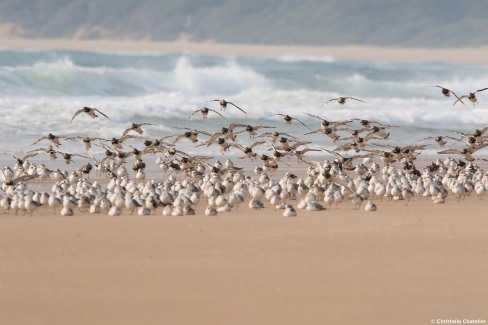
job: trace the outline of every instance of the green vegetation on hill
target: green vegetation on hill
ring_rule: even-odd
[[[488,45],[488,20],[485,16],[488,11],[488,2],[481,0],[460,1],[456,0],[295,0],[137,0],[1,0],[0,5],[0,26],[15,26],[9,30],[12,36],[26,37],[144,39],[173,41],[184,35],[196,41],[213,40],[218,42],[239,43],[318,45],[333,45],[356,44],[391,46],[447,47]]]

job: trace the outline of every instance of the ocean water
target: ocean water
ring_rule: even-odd
[[[390,138],[386,143],[393,145],[418,144],[418,140],[426,136],[443,135],[457,136],[452,130],[466,132],[488,125],[488,93],[478,93],[479,104],[453,105],[454,99],[444,97],[438,88],[428,86],[439,85],[452,89],[459,95],[488,86],[488,66],[480,65],[433,63],[399,63],[348,61],[327,57],[288,56],[258,56],[254,57],[197,55],[189,53],[159,54],[142,53],[138,54],[67,51],[24,51],[2,49],[0,53],[0,151],[19,154],[36,148],[49,146],[49,141],[31,145],[35,140],[50,133],[68,136],[92,136],[106,138],[119,137],[132,122],[144,122],[156,125],[145,127],[144,137],[152,138],[179,134],[183,131],[174,127],[194,128],[212,133],[231,123],[274,126],[278,130],[311,142],[311,146],[333,148],[338,145],[324,135],[303,136],[308,129],[298,123],[287,126],[276,113],[287,114],[300,119],[312,129],[318,129],[320,121],[305,114],[314,114],[333,121],[356,118],[372,120],[396,126],[390,130]],[[218,147],[196,147],[185,139],[177,143],[179,148],[193,154],[218,154]],[[74,112],[83,106],[96,107],[110,117],[93,119],[81,114],[70,124]],[[192,111],[204,106],[219,110],[228,120],[212,113],[206,121],[198,114],[187,120]],[[245,114],[231,106],[222,112],[218,104],[209,100],[222,98],[231,101],[245,110]],[[334,101],[321,106],[328,100],[339,96],[353,96],[366,102],[349,101],[343,106]],[[62,150],[83,153],[83,144],[64,140]],[[246,144],[252,141],[244,134],[237,139]],[[433,142],[425,142],[433,153],[438,149]],[[141,148],[142,144],[131,140],[132,146]],[[256,152],[265,152],[267,148],[259,147]],[[351,128],[357,127],[358,123],[352,123]]]

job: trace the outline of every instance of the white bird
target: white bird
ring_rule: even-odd
[[[366,205],[365,206],[365,211],[375,211],[377,210],[377,206],[371,201],[368,201]]]
[[[296,217],[297,215],[297,213],[295,209],[290,205],[286,205],[284,212],[283,211],[283,216],[286,217]]]

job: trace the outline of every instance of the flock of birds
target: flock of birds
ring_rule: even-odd
[[[428,145],[424,144],[397,146],[386,143],[394,126],[370,120],[358,119],[331,121],[317,115],[304,113],[317,120],[318,128],[312,129],[299,118],[285,114],[274,114],[269,117],[279,117],[287,124],[298,123],[307,129],[306,134],[322,135],[338,147],[331,150],[276,130],[273,126],[230,123],[216,132],[178,127],[181,133],[159,138],[149,138],[144,135],[144,128],[154,125],[150,123],[133,123],[121,133],[120,137],[107,138],[79,136],[61,136],[50,133],[37,139],[32,145],[48,141],[51,145],[27,151],[23,157],[17,157],[9,153],[15,160],[13,168],[7,166],[2,169],[3,182],[1,187],[0,206],[7,213],[23,212],[31,215],[40,207],[48,207],[64,216],[73,215],[75,211],[119,215],[124,211],[141,215],[154,214],[160,208],[162,215],[192,215],[200,201],[206,203],[205,215],[214,215],[235,209],[245,201],[251,209],[263,209],[267,204],[275,209],[283,209],[283,216],[297,216],[295,208],[316,211],[339,207],[345,201],[353,202],[354,209],[359,209],[366,200],[365,210],[374,212],[377,208],[373,200],[402,200],[408,203],[414,196],[431,197],[434,203],[443,203],[450,193],[460,200],[474,191],[481,199],[488,186],[488,173],[475,163],[474,153],[487,146],[487,127],[467,133],[452,131],[452,135],[443,135],[421,138],[418,142],[431,140],[444,149],[438,154],[459,155],[458,159],[448,156],[443,160],[437,159],[419,170],[416,165],[418,156]],[[209,148],[217,145],[222,155],[233,148],[242,153],[236,158],[262,162],[252,172],[243,170],[228,159],[223,163],[207,155],[191,155],[177,148],[179,141],[189,141],[199,147]],[[44,153],[54,160],[61,156],[68,166],[77,156],[91,161],[70,172],[59,169],[51,170],[43,163],[28,162],[30,158]],[[190,113],[188,120],[200,113],[205,120],[211,112],[227,120],[222,113],[230,106],[247,114],[241,107],[224,99],[213,99],[220,104],[220,110],[203,107]],[[161,180],[146,180],[144,157],[157,155],[156,163],[162,171]],[[289,172],[277,177],[276,171],[281,164],[289,165],[293,159],[308,166],[302,178]],[[445,87],[436,85],[445,97],[456,96],[454,105],[467,99],[476,105],[476,95],[487,87],[460,97]],[[84,114],[92,118],[110,118],[97,108],[84,107],[74,112],[70,123]],[[64,140],[83,143],[86,154],[69,153],[61,150]],[[51,191],[34,191],[28,187],[36,180],[53,180]],[[333,156],[332,160],[311,160],[304,156],[312,152]],[[328,100],[324,105],[334,101],[341,105],[350,100],[365,102],[355,97],[339,97]],[[110,179],[105,186],[89,177],[93,171]],[[103,158],[98,159],[91,153],[94,146],[104,151]],[[464,143],[462,148],[443,148],[449,143]],[[127,160],[133,157],[132,174],[126,166]],[[240,141],[242,134],[247,134],[250,140]]]

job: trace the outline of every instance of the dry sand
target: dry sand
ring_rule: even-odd
[[[444,205],[434,205],[431,199],[416,199],[406,206],[404,201],[377,201],[378,212],[355,211],[350,203],[344,203],[339,208],[321,212],[298,211],[299,217],[287,218],[270,208],[256,212],[243,205],[235,212],[205,218],[200,204],[197,216],[163,217],[160,210],[155,216],[117,216],[78,214],[72,217],[63,217],[40,210],[33,216],[0,215],[0,324],[431,324],[431,319],[487,319],[488,283],[488,220],[486,214],[486,200],[479,200],[473,195],[460,203],[451,196]]]
[[[217,55],[242,55],[246,56],[263,55],[299,55],[345,59],[373,61],[414,61],[481,64],[488,63],[488,47],[458,48],[436,48],[432,49],[420,48],[405,48],[361,46],[280,46],[237,44],[224,44],[208,42],[193,42],[182,40],[171,42],[162,42],[123,40],[80,40],[58,39],[24,39],[8,38],[0,36],[0,48],[35,49],[83,50],[88,51],[131,52],[146,52],[163,53],[186,52]]]

